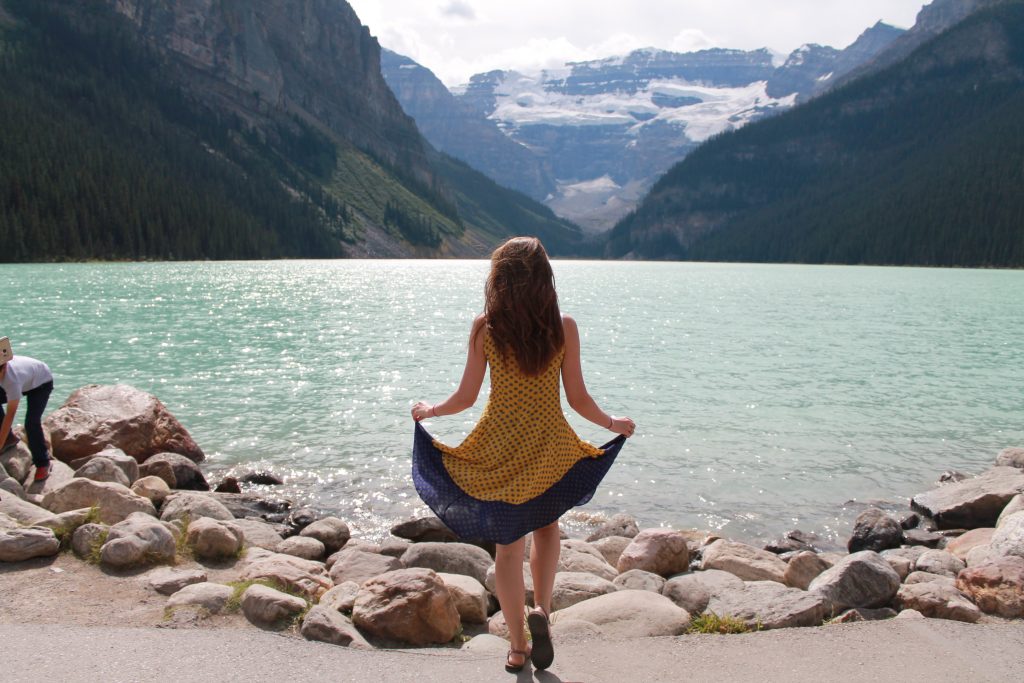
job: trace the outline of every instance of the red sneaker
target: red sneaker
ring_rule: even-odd
[[[47,479],[49,475],[49,466],[44,466],[36,469],[34,480],[35,482],[43,481]]]

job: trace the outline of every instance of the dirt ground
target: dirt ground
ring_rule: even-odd
[[[180,610],[169,617],[164,616],[168,597],[159,594],[147,586],[150,569],[134,572],[113,572],[78,559],[72,552],[62,552],[55,556],[16,563],[0,563],[0,623],[22,623],[97,626],[185,628],[251,628],[243,616],[236,614],[212,616],[200,619],[188,610]],[[182,561],[176,568],[201,569],[207,572],[209,580],[224,583],[238,579],[239,570],[231,566],[205,566],[193,561]]]

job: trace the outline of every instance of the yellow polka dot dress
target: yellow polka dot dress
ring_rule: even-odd
[[[484,349],[490,371],[491,395],[478,424],[460,445],[452,447],[432,439],[421,424],[417,424],[413,453],[413,477],[420,496],[449,527],[464,539],[510,543],[533,530],[557,520],[568,508],[588,502],[626,439],[620,436],[599,449],[579,438],[565,419],[560,403],[560,374],[564,350],[559,352],[539,376],[529,376],[522,372],[514,358],[503,356],[485,330]]]

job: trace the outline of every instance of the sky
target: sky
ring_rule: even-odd
[[[432,70],[449,88],[468,82],[470,75],[496,69],[531,70],[559,66],[567,61],[581,61],[625,54],[634,49],[652,47],[681,52],[717,47],[749,50],[764,47],[786,54],[803,44],[814,43],[842,48],[879,20],[903,28],[911,27],[925,0],[348,0],[382,46],[409,57]]]

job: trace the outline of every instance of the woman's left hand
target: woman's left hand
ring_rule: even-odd
[[[418,422],[429,417],[436,417],[433,406],[424,402],[420,401],[413,406],[411,410],[411,414],[414,420]]]

